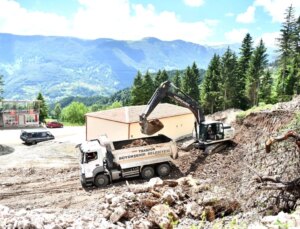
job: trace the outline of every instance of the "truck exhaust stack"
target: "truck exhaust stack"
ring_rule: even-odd
[[[156,133],[161,130],[164,126],[161,121],[157,119],[155,119],[148,121],[149,120],[144,120],[139,123],[141,127],[141,132],[144,134],[148,135],[152,135]]]

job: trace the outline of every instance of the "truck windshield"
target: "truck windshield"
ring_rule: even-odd
[[[86,162],[88,163],[97,159],[98,157],[97,152],[87,152],[86,155]]]

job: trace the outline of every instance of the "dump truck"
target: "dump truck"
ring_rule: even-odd
[[[97,139],[90,140],[76,146],[78,147],[80,156],[80,180],[83,187],[92,186],[103,187],[116,180],[140,176],[143,178],[148,180],[156,175],[162,177],[168,176],[171,171],[171,160],[177,158],[177,147],[175,142],[171,139],[164,135],[141,138],[118,141],[111,141],[105,136],[101,136]]]

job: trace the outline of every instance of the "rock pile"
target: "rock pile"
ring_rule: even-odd
[[[29,206],[18,210],[14,210],[2,205],[0,207],[0,228],[78,228],[151,228],[155,227],[172,228],[178,225],[185,226],[187,221],[195,220],[193,221],[198,224],[202,221],[208,223],[220,217],[224,217],[240,211],[240,204],[235,200],[219,194],[220,198],[216,198],[216,190],[210,190],[205,181],[197,180],[189,176],[174,180],[162,180],[159,178],[153,178],[147,184],[127,185],[127,191],[121,194],[117,193],[108,193],[96,204],[91,208],[78,211],[63,209],[57,211],[57,209],[33,209]]]

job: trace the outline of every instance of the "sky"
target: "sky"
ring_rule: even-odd
[[[69,36],[86,39],[109,38],[120,40],[137,40],[147,37],[155,37],[159,39],[169,41],[178,39],[204,45],[214,45],[240,43],[244,37],[249,32],[256,44],[262,38],[267,47],[276,47],[276,39],[279,35],[287,6],[293,5],[296,17],[300,15],[300,0],[151,0],[34,0],[0,0],[0,33],[8,33],[22,35],[36,35]]]

